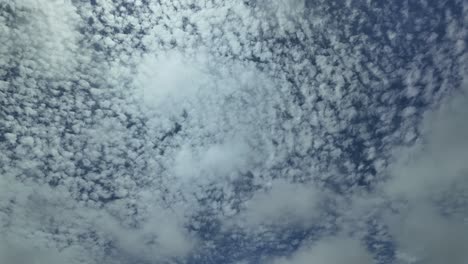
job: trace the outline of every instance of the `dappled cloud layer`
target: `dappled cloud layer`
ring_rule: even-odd
[[[0,3],[0,263],[18,264],[31,263],[141,264],[162,263],[387,264],[443,263],[464,264],[468,259],[468,127],[467,34],[467,1],[274,0],[13,0]]]

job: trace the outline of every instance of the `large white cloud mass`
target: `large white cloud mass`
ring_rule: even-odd
[[[466,247],[468,241],[466,199],[468,192],[467,174],[468,170],[468,159],[466,153],[468,146],[467,136],[468,131],[464,119],[467,113],[468,90],[465,85],[461,91],[457,91],[453,98],[449,98],[441,107],[434,112],[429,112],[423,123],[423,140],[407,153],[399,152],[400,156],[392,171],[393,177],[384,186],[386,193],[393,199],[401,199],[407,202],[406,207],[399,217],[389,216],[390,227],[405,256],[410,256],[419,263],[439,263],[443,262],[458,263],[465,263],[468,258]]]
[[[468,6],[465,1],[398,1],[390,2],[357,0],[335,1],[283,0],[273,1],[178,0],[168,1],[129,0],[12,0],[0,2],[0,263],[109,263],[134,264],[163,263],[270,263],[365,264],[466,263],[468,204],[468,122],[466,30]]]

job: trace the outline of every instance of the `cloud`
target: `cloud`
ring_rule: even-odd
[[[7,4],[14,11],[7,15],[9,23],[13,23],[13,26],[0,28],[5,51],[1,53],[7,58],[11,58],[10,64],[18,58],[14,54],[20,53],[23,60],[20,62],[21,66],[21,77],[33,76],[37,66],[48,69],[42,72],[42,76],[56,79],[62,77],[68,70],[72,70],[76,60],[75,56],[78,49],[77,42],[80,36],[75,30],[79,20],[76,9],[70,1],[60,1],[54,0],[39,4],[37,1],[25,0],[21,0]],[[13,65],[4,65],[7,69]]]
[[[207,83],[209,76],[203,72],[199,65],[192,57],[176,51],[169,52],[160,54],[157,56],[148,55],[144,57],[138,68],[138,74],[135,78],[135,85],[142,96],[145,103],[151,107],[161,107],[161,103],[165,107],[175,107],[187,100],[193,100],[193,97],[197,97],[197,92],[201,89],[206,89],[211,86]]]
[[[0,182],[0,234],[3,238],[0,242],[0,262],[16,264],[29,263],[81,263],[83,250],[85,252],[86,245],[76,243],[76,237],[66,237],[70,234],[63,234],[69,232],[78,235],[80,231],[75,233],[77,226],[86,227],[90,218],[85,222],[79,222],[80,214],[74,211],[77,207],[63,188],[52,189],[46,186],[38,186],[30,182],[22,183],[12,180],[9,175],[5,175]]]
[[[283,257],[275,259],[272,263],[277,264],[311,264],[309,263],[318,264],[370,264],[375,263],[372,257],[365,247],[360,241],[351,238],[338,236],[336,237],[332,237],[324,238],[316,242],[311,245],[303,246],[296,251],[289,257]]]
[[[463,24],[443,5],[420,6],[422,11],[406,16],[399,24],[389,23],[410,11],[393,3],[356,5],[350,0],[344,8],[336,8],[333,1],[308,2],[303,0],[259,1],[83,1],[49,1],[19,0],[0,5],[0,99],[2,107],[0,125],[0,237],[8,237],[8,243],[0,245],[5,262],[30,260],[30,256],[58,255],[62,263],[132,263],[144,261],[182,259],[200,244],[185,227],[192,211],[212,211],[197,224],[203,226],[222,218],[224,208],[235,218],[255,228],[260,225],[307,226],[319,222],[342,223],[340,212],[321,218],[322,191],[309,182],[317,181],[320,188],[339,186],[345,194],[343,200],[362,190],[355,179],[378,181],[387,162],[387,152],[404,135],[410,143],[419,136],[415,129],[421,97],[427,102],[447,92],[464,72],[454,73],[464,62]],[[430,200],[451,204],[449,217],[430,224],[450,233],[449,223],[460,229],[466,186],[465,171],[464,111],[455,121],[443,115],[424,135],[428,141],[397,165],[385,194],[395,200],[402,197],[415,207]],[[430,260],[433,256],[408,246],[415,242],[401,235],[401,249]],[[232,178],[250,176],[243,194],[236,194]],[[424,215],[416,209],[415,216],[403,214],[398,223],[411,234],[411,219]],[[204,232],[202,245],[213,243],[218,248],[209,252],[207,259],[225,249]],[[435,34],[450,19],[447,37]],[[276,247],[275,241],[257,241],[259,247]],[[441,216],[430,204],[429,216]],[[390,84],[401,80],[404,87],[392,88]],[[175,213],[174,208],[181,203],[184,213]],[[236,253],[255,252],[257,246]],[[410,32],[412,24],[422,32]],[[438,245],[427,242],[428,250]],[[402,233],[395,227],[395,237]],[[384,203],[376,202],[372,210]],[[406,95],[399,94],[406,87]],[[45,256],[44,261],[55,261]]]
[[[206,147],[195,149],[188,146],[182,146],[177,154],[176,154],[173,167],[175,175],[179,177],[186,178],[208,177],[209,178],[227,178],[231,175],[236,175],[240,171],[244,171],[247,169],[253,158],[253,153],[249,146],[240,139],[234,139],[218,144],[211,144]]]
[[[319,204],[322,198],[322,193],[311,184],[299,183],[291,183],[286,180],[279,179],[273,181],[269,190],[260,190],[254,193],[253,197],[246,202],[244,211],[240,213],[240,217],[248,226],[269,225],[276,225],[280,226],[297,225],[308,226],[312,224],[320,214]]]
[[[109,215],[99,213],[99,218],[95,220],[95,224],[108,236],[110,236],[120,252],[124,253],[123,255],[131,259],[143,261],[167,261],[173,259],[182,259],[188,255],[196,245],[196,240],[187,233],[183,225],[183,221],[184,217],[176,214],[172,211],[161,208],[155,205],[147,216],[147,219],[141,224],[139,228],[130,228],[122,225]]]
[[[0,263],[19,264],[33,263],[38,264],[44,264],[48,263],[53,264],[58,264],[66,262],[68,263],[72,263],[68,257],[62,256],[65,254],[59,254],[55,249],[51,249],[37,248],[38,246],[34,244],[27,240],[19,241],[15,241],[15,239],[8,236],[3,236],[2,240],[7,242],[0,243]]]
[[[305,8],[306,0],[278,0],[280,1],[276,1],[277,5],[281,8],[291,12],[297,12],[301,11]]]
[[[307,0],[288,0],[266,1],[260,0],[257,4],[262,7],[263,10],[271,11],[273,10],[277,12],[277,15],[282,16],[286,15],[287,16],[292,16],[300,14],[303,12],[306,7],[306,4]],[[286,21],[281,21],[284,22]]]
[[[466,251],[468,236],[466,221],[468,214],[466,207],[468,203],[468,136],[468,127],[465,121],[468,111],[468,87],[463,87],[445,100],[439,108],[427,114],[422,125],[423,134],[421,141],[412,149],[401,152],[397,162],[391,171],[392,178],[383,185],[387,195],[392,199],[405,201],[405,205],[401,210],[401,214],[392,214],[388,217],[391,229],[391,233],[396,239],[398,250],[402,252],[402,256],[409,256],[407,263],[465,263],[468,258]]]
[[[155,199],[140,201],[149,207],[144,216],[137,227],[124,224],[119,218],[105,210],[87,207],[75,201],[65,188],[53,188],[31,184],[20,183],[4,178],[0,183],[1,192],[0,215],[0,233],[4,239],[0,244],[0,259],[3,263],[22,264],[35,260],[39,263],[96,263],[105,259],[111,263],[118,263],[113,258],[120,258],[137,260],[152,261],[156,260],[165,261],[172,259],[184,258],[196,246],[196,240],[187,233],[183,215],[173,210],[164,209],[153,203]],[[119,252],[116,256],[104,254],[106,244],[111,245]],[[118,212],[122,212],[126,210],[125,204],[116,203],[112,209]],[[11,211],[6,215],[2,214]]]
[[[422,141],[412,149],[409,150],[400,157],[395,165],[392,173],[394,176],[390,182],[386,185],[387,192],[393,195],[401,195],[416,199],[417,198],[426,198],[439,191],[447,190],[453,183],[462,177],[465,177],[468,170],[467,161],[468,138],[466,136],[468,133],[468,125],[463,121],[468,112],[468,108],[464,106],[468,101],[465,94],[458,94],[442,105],[440,109],[427,115],[423,125],[422,134]]]
[[[453,219],[442,215],[431,206],[418,203],[410,208],[410,210],[402,216],[396,218],[389,221],[390,230],[396,241],[399,255],[408,257],[401,259],[411,263],[421,263],[434,264],[443,263],[464,264],[468,258],[468,253],[465,248],[468,242],[468,236],[467,225],[458,219]]]

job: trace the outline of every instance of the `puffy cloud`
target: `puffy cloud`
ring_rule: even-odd
[[[262,8],[268,8],[269,6],[272,7],[272,6],[277,8],[279,12],[284,12],[289,14],[287,15],[292,15],[295,13],[302,11],[306,6],[306,4],[307,0],[280,0],[272,2],[264,1],[259,1],[261,4],[266,5]]]
[[[139,66],[139,72],[135,79],[135,86],[138,87],[138,91],[142,94],[143,100],[151,107],[161,107],[161,103],[166,109],[169,107],[174,107],[182,103],[186,100],[197,96],[197,92],[201,89],[209,89],[209,84],[207,83],[209,76],[200,68],[200,64],[195,61],[192,57],[174,51],[172,52],[164,53],[156,57],[149,55],[145,57]]]
[[[412,149],[402,154],[394,168],[392,174],[394,176],[386,186],[387,192],[393,195],[402,195],[411,199],[423,198],[427,199],[432,195],[442,191],[446,190],[459,179],[465,177],[468,170],[466,151],[468,148],[468,138],[465,136],[468,132],[468,126],[463,120],[468,112],[468,108],[464,106],[468,101],[465,93],[457,94],[453,99],[451,98],[449,102],[445,102],[436,112],[427,115],[423,126],[422,141]]]
[[[172,259],[182,259],[188,255],[196,245],[196,240],[189,235],[183,227],[184,223],[182,221],[184,217],[173,212],[159,207],[156,205],[151,210],[146,219],[139,228],[130,228],[122,225],[113,218],[105,214],[98,214],[99,218],[95,220],[95,223],[104,234],[111,237],[113,242],[117,245],[117,249],[122,252],[124,257],[141,261],[166,261]]]
[[[126,224],[115,215],[107,211],[88,207],[76,202],[65,188],[51,188],[47,186],[40,186],[30,183],[19,183],[4,177],[0,184],[1,195],[0,214],[0,233],[4,239],[0,244],[0,260],[4,263],[20,264],[35,261],[39,263],[98,263],[102,261],[112,263],[127,263],[119,261],[126,259],[132,261],[164,261],[183,258],[195,247],[196,241],[184,228],[184,215],[173,210],[164,209],[154,202],[154,197],[140,201],[149,207],[145,216],[136,227],[134,223]],[[125,204],[117,204],[111,209],[120,213],[126,210]],[[110,252],[117,250],[116,255]],[[112,247],[106,249],[106,245]]]
[[[465,86],[463,89],[454,93],[452,97],[446,99],[438,109],[433,112],[428,113],[423,124],[423,136],[419,144],[398,158],[399,162],[393,165],[392,178],[384,184],[385,193],[393,199],[402,199],[407,203],[398,216],[390,216],[389,221],[392,233],[395,237],[401,254],[408,263],[439,263],[443,262],[458,263],[465,263],[468,258],[466,251],[468,236],[466,223],[468,198],[468,183],[466,179],[468,170],[468,143],[467,139],[468,127],[464,121],[468,111],[466,106],[468,102],[467,90]]]
[[[448,262],[446,263],[461,264],[466,263],[468,256],[466,249],[468,241],[468,236],[467,225],[459,219],[453,219],[442,215],[430,206],[419,203],[411,207],[410,211],[402,216],[395,218],[389,221],[392,235],[394,235],[397,245],[399,258],[406,263],[421,263],[434,264]]]
[[[322,198],[321,192],[311,184],[297,183],[291,183],[285,180],[274,180],[268,190],[264,191],[260,190],[254,193],[253,197],[246,202],[246,209],[240,215],[247,224],[255,226],[263,224],[270,225],[286,226],[291,224],[308,226],[312,224],[320,214],[320,210],[319,205]]]
[[[77,42],[81,36],[75,30],[79,20],[76,9],[70,1],[59,1],[53,0],[46,3],[40,3],[36,1],[26,0],[20,0],[7,4],[12,12],[2,15],[8,22],[7,26],[1,27],[0,30],[2,36],[0,38],[4,44],[0,54],[6,58],[10,58],[9,64],[19,59],[14,54],[21,54],[22,60],[16,62],[19,63],[21,76],[24,78],[35,76],[36,67],[47,68],[47,70],[42,72],[42,77],[55,78],[62,78],[67,71],[73,69],[76,53],[78,49]],[[7,69],[13,65],[2,65]],[[8,62],[2,59],[2,64]]]
[[[370,264],[375,263],[371,255],[360,241],[351,238],[338,236],[339,237],[333,237],[325,238],[316,242],[311,245],[303,246],[296,251],[290,256],[276,259],[272,262],[275,264],[307,264],[311,263],[318,264]]]
[[[184,145],[176,155],[174,163],[174,173],[180,177],[187,177],[191,178],[196,177],[227,177],[233,174],[236,175],[238,171],[245,171],[252,159],[253,154],[248,145],[239,140],[234,140],[230,141],[227,141],[221,144],[213,144],[201,149],[192,149]]]
[[[62,187],[54,190],[46,186],[38,186],[30,182],[26,183],[20,183],[13,180],[6,174],[0,182],[0,233],[3,239],[0,243],[0,262],[17,264],[24,263],[81,263],[86,246],[75,243],[78,237],[67,237],[77,235],[84,231],[80,229],[88,226],[90,218],[80,223],[80,215],[83,211],[76,212],[77,207]],[[93,253],[88,250],[89,255]]]
[[[251,227],[261,224],[286,224],[287,228],[319,222],[332,226],[343,223],[339,213],[324,215],[318,210],[322,189],[333,189],[344,200],[381,179],[388,161],[388,153],[402,138],[409,144],[419,137],[416,125],[422,102],[430,104],[452,89],[463,72],[456,72],[464,62],[465,38],[462,22],[447,7],[421,4],[417,13],[393,3],[358,3],[349,0],[344,8],[337,8],[333,1],[188,1],[48,1],[18,0],[0,4],[0,116],[0,184],[0,235],[10,240],[0,246],[5,262],[30,260],[29,256],[43,257],[46,251],[67,263],[128,263],[172,260],[184,257],[200,245],[218,245],[209,234],[198,234],[203,240],[199,245],[185,227],[193,212],[201,212],[198,232],[220,219],[224,209],[234,216],[245,205],[236,219],[247,220]],[[447,220],[458,228],[466,185],[463,180],[465,140],[462,111],[457,120],[441,118],[426,137],[431,142],[415,152],[408,164],[401,163],[391,184],[386,189],[391,198],[404,196],[415,206],[435,197],[441,202],[460,203],[450,219],[429,224],[451,233]],[[419,253],[403,235],[395,228],[402,249],[415,255]],[[276,241],[257,239],[258,247],[277,248]],[[435,34],[446,21],[450,24],[445,37]],[[411,232],[412,215],[399,221]],[[247,182],[241,193],[234,193],[236,182]],[[270,179],[278,177],[286,178],[266,188]],[[239,252],[257,252],[257,247],[244,247]],[[223,250],[211,250],[206,258],[210,258]],[[181,204],[183,213],[174,213],[175,207]],[[308,252],[314,247],[305,247],[297,253]],[[428,250],[438,245],[427,242]],[[375,210],[382,202],[368,206]],[[409,13],[397,24],[392,22]],[[456,190],[447,196],[445,189]],[[438,174],[448,174],[444,181]],[[344,203],[336,208],[350,208]],[[449,126],[452,134],[444,135]],[[54,262],[45,255],[44,261]]]
[[[8,236],[4,236],[3,239],[5,242],[0,243],[0,261],[3,263],[20,264],[29,263],[46,264],[44,263],[57,264],[66,262],[68,263],[72,263],[68,257],[64,257],[63,254],[59,254],[56,249],[38,249],[36,245],[27,240],[21,241],[15,241],[15,239]]]
[[[413,148],[396,152],[399,156],[396,163],[392,167],[392,178],[384,184],[386,192],[393,197],[399,197],[407,199],[411,201],[427,201],[441,195],[451,189],[456,184],[461,187],[466,185],[465,178],[467,174],[468,168],[467,164],[468,160],[466,153],[468,146],[468,138],[465,136],[468,132],[468,127],[464,121],[464,117],[468,114],[468,109],[466,105],[468,98],[466,94],[468,88],[463,88],[461,91],[455,92],[453,96],[446,99],[437,110],[426,114],[422,127],[422,136],[418,143]]]

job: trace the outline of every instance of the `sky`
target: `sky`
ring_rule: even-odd
[[[0,263],[171,264],[345,264],[466,264],[468,260],[468,122],[467,38],[468,2],[461,0],[434,1],[310,0],[158,0],[8,0],[0,2],[0,201]]]

